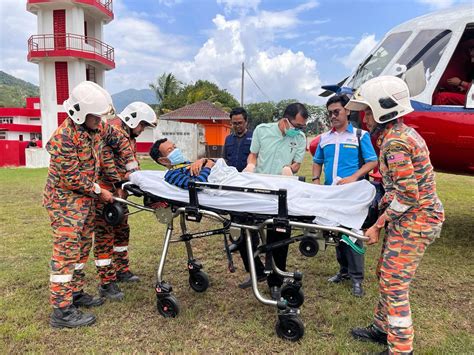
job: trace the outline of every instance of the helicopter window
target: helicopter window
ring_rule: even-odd
[[[447,45],[451,37],[452,33],[450,30],[423,30],[416,36],[401,56],[397,64],[404,66],[407,71],[419,63],[422,62],[425,72],[426,81],[430,81],[431,76],[440,60]]]
[[[380,75],[381,73],[407,40],[411,34],[410,30],[405,32],[394,33],[388,36],[372,54],[359,66],[350,82],[348,86],[355,88],[359,87],[364,82],[372,78]]]

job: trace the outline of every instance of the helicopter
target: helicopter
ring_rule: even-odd
[[[430,150],[430,156],[434,167],[438,171],[468,175],[474,175],[474,88],[472,84],[474,77],[474,6],[464,5],[414,18],[391,29],[349,76],[336,85],[321,86],[325,91],[319,95],[326,98],[334,93],[350,95],[362,84],[369,79],[383,75],[392,75],[402,78],[409,87],[413,112],[404,117],[404,123],[416,129],[425,140]],[[363,126],[362,113],[352,111],[350,120],[357,126]],[[463,87],[453,84],[451,78],[460,78]]]

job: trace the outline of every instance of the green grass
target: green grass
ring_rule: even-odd
[[[205,293],[195,294],[188,285],[184,244],[172,244],[164,274],[165,280],[171,282],[181,306],[181,313],[177,319],[164,319],[156,312],[154,286],[165,230],[150,213],[140,213],[131,217],[131,267],[143,279],[140,284],[122,286],[127,296],[122,303],[108,303],[91,311],[99,317],[95,326],[73,330],[52,330],[48,324],[51,309],[48,303],[49,260],[52,248],[49,221],[41,202],[47,169],[0,169],[0,353],[46,352],[51,353],[86,352],[90,353],[143,352],[284,352],[336,354],[378,352],[384,347],[353,341],[348,334],[350,327],[369,324],[377,298],[377,288],[374,273],[380,245],[369,248],[366,258],[366,297],[358,300],[350,295],[350,284],[330,285],[325,280],[337,271],[334,247],[312,258],[303,258],[295,245],[290,246],[289,269],[300,269],[304,274],[305,303],[301,315],[306,327],[304,339],[295,344],[280,340],[274,333],[276,310],[257,302],[250,290],[240,290],[236,285],[246,277],[239,256],[233,258],[239,270],[234,274],[228,273],[221,237],[202,239],[193,243],[195,255],[202,261],[210,278],[211,286]],[[411,289],[411,301],[416,329],[415,348],[418,353],[437,354],[474,353],[473,298],[472,294],[473,270],[472,255],[474,251],[471,234],[474,229],[474,177],[437,174],[438,192],[445,206],[447,217],[442,236],[427,251]],[[92,261],[87,264],[87,291],[96,294],[97,278]],[[302,173],[310,177],[310,163],[307,157]],[[143,161],[143,169],[157,168],[153,162]]]

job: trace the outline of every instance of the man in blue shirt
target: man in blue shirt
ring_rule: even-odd
[[[248,155],[250,154],[250,148],[252,140],[252,131],[248,129],[248,116],[246,110],[241,107],[236,107],[230,113],[230,119],[233,131],[230,135],[226,137],[223,156],[229,166],[234,166],[240,173],[246,167]],[[246,271],[249,272],[249,264],[244,231],[242,230],[240,238],[229,247],[231,251],[238,250],[240,254]],[[264,266],[259,256],[254,258],[255,262],[257,277],[257,281],[265,281],[266,277],[264,270]],[[254,251],[260,242],[258,232],[251,231],[252,237],[252,244]],[[239,284],[240,288],[244,289],[251,286],[251,280],[250,278]]]
[[[233,131],[234,132],[227,136],[225,141],[223,158],[224,158],[229,166],[234,166],[240,173],[247,166],[247,159],[250,152],[250,147],[252,140],[252,131],[248,129],[248,118],[246,110],[241,107],[232,109],[230,113],[230,119]]]
[[[331,130],[321,135],[320,141],[313,159],[313,183],[319,184],[322,167],[324,166],[325,185],[346,184],[362,179],[370,171],[377,166],[377,157],[371,142],[368,132],[358,129],[354,129],[348,118],[350,111],[344,108],[349,100],[346,96],[336,95],[329,99],[326,105],[328,113],[332,126]],[[352,291],[354,296],[363,297],[362,283],[364,276],[364,259],[363,254],[359,254],[350,246],[341,241],[336,249],[337,259],[340,265],[340,271],[327,281],[337,283],[350,278],[353,284]],[[357,246],[362,247],[362,241],[356,241]]]

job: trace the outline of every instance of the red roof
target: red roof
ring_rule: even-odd
[[[170,120],[190,119],[203,120],[229,120],[229,114],[208,101],[200,101],[195,103],[188,105],[171,112],[161,115],[159,119]]]

